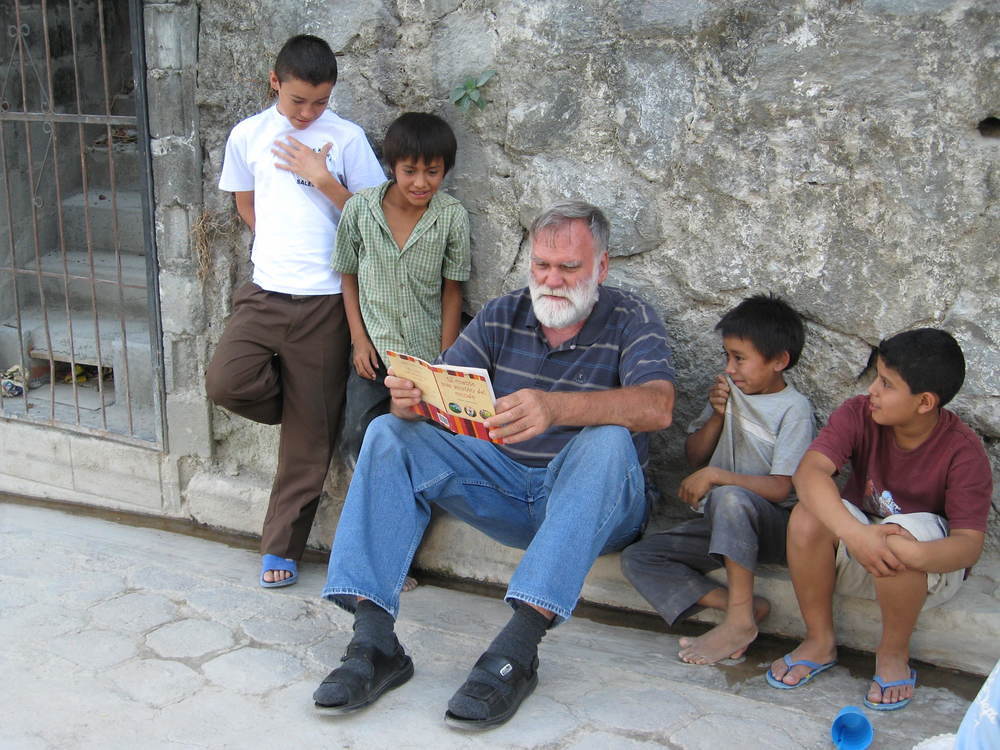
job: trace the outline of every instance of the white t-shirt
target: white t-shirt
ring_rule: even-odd
[[[383,183],[385,175],[361,128],[327,110],[306,129],[296,129],[278,111],[276,105],[237,124],[228,138],[219,188],[230,192],[254,191],[255,234],[251,258],[254,265],[253,281],[265,290],[293,294],[335,294],[341,291],[340,275],[332,269],[331,262],[340,210],[307,180],[274,166],[279,160],[272,152],[275,141],[291,136],[317,151],[327,143],[334,144],[327,157],[327,168],[351,192]]]
[[[727,402],[723,428],[708,465],[735,473],[758,476],[792,476],[816,434],[816,427],[811,405],[808,399],[788,383],[779,393],[746,395],[727,378],[730,388],[730,396]],[[713,407],[708,403],[704,410],[689,426],[689,433],[697,432],[711,417]],[[794,503],[794,493],[781,504],[786,507]]]

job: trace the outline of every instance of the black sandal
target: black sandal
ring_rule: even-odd
[[[459,693],[486,704],[488,709],[487,717],[480,719],[465,718],[452,713],[449,709],[445,714],[445,721],[449,726],[465,730],[485,730],[501,725],[515,714],[523,700],[531,694],[538,682],[537,670],[538,666],[538,658],[534,658],[530,671],[526,671],[502,655],[486,652],[476,662],[475,667],[487,672],[500,681],[510,686],[512,692],[502,692],[492,685],[476,679],[471,675],[459,689]]]
[[[387,691],[400,686],[411,678],[414,671],[412,659],[407,655],[397,640],[393,655],[386,655],[372,644],[364,643],[353,643],[349,644],[341,661],[345,662],[351,659],[358,659],[366,662],[372,666],[372,675],[368,678],[354,671],[340,667],[332,671],[315,691],[313,696],[316,706],[333,713],[340,714],[355,711],[371,704]],[[336,684],[346,688],[349,698],[346,703],[334,704],[324,701],[322,693],[326,684]]]

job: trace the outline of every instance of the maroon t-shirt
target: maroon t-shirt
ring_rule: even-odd
[[[839,468],[850,462],[852,473],[844,489],[843,496],[868,514],[884,517],[897,513],[931,512],[945,517],[952,529],[969,529],[985,532],[988,513],[991,506],[992,480],[990,465],[983,446],[977,435],[952,412],[942,409],[937,424],[929,437],[914,450],[904,451],[897,446],[892,428],[877,424],[870,415],[867,395],[850,398],[836,409],[809,448],[826,456]]]

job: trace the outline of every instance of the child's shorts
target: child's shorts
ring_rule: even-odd
[[[885,518],[867,515],[851,502],[842,500],[845,506],[857,520],[865,524],[880,523],[894,523],[904,528],[919,541],[931,541],[947,537],[949,530],[947,521],[943,517],[927,512],[891,515]],[[836,558],[836,593],[876,600],[876,592],[872,576],[861,564],[852,559],[842,540],[838,546]],[[927,573],[927,596],[923,608],[937,607],[952,598],[958,590],[964,578],[964,569],[945,573]]]

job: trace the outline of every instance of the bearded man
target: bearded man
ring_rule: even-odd
[[[655,310],[634,295],[602,284],[608,274],[608,221],[599,209],[580,201],[554,204],[531,225],[528,286],[489,302],[437,362],[488,369],[497,395],[496,414],[485,423],[492,437],[503,439],[503,445],[447,432],[418,417],[413,408],[421,399],[412,382],[391,375],[384,380],[392,395],[392,411],[369,426],[335,536],[323,596],[355,614],[354,635],[339,666],[313,694],[317,705],[343,714],[373,703],[383,692],[407,682],[414,667],[393,632],[402,584],[435,504],[502,543],[525,550],[504,597],[514,610],[513,617],[491,643],[447,706],[447,724],[462,729],[486,729],[506,722],[537,683],[538,646],[546,630],[570,618],[586,575],[598,555],[621,549],[639,536],[649,512],[643,476],[648,433],[670,426],[674,401],[673,371],[666,331]]]

